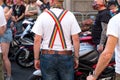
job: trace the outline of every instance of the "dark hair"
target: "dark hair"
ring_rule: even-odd
[[[114,5],[116,6],[117,5],[115,1],[109,1],[107,7],[111,7],[109,6]]]
[[[37,1],[38,0],[29,0],[29,3],[33,3]]]

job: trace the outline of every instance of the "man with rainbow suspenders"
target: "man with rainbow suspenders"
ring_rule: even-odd
[[[79,38],[79,34],[81,31],[80,27],[74,15],[69,11],[65,10],[62,8],[62,4],[63,0],[49,0],[49,2],[51,7],[48,11],[47,9],[40,15],[39,16],[35,23],[35,24],[32,29],[32,30],[35,34],[34,43],[34,65],[35,69],[41,69],[43,80],[74,80],[74,69],[78,67],[79,61],[78,62],[79,54],[80,43]],[[72,47],[74,47],[74,53],[72,53]],[[41,55],[40,52],[40,50],[41,51]],[[40,49],[41,47],[41,50]]]

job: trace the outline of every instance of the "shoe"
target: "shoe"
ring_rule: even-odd
[[[13,78],[9,76],[8,76],[4,79],[7,80],[13,80]]]

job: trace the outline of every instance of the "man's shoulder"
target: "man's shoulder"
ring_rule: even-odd
[[[118,19],[118,21],[120,17],[120,13],[117,14],[110,19]]]
[[[67,11],[67,12],[72,14],[72,12],[66,9],[54,8],[49,9],[54,12],[56,12],[61,11],[59,12],[63,11]]]
[[[3,13],[4,13],[3,8],[4,7],[0,6],[0,14]]]
[[[120,18],[119,20],[120,16],[120,13],[117,14],[110,19],[109,23],[115,24],[113,23],[118,24],[120,23]]]
[[[3,9],[1,5],[0,7],[0,12],[1,10],[2,9]]]

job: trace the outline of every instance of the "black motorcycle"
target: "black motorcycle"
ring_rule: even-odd
[[[33,66],[33,59],[34,61],[33,57],[34,59],[33,55],[34,57],[33,52],[33,48],[34,34],[35,33],[31,32],[32,26],[33,28],[34,22],[36,20],[34,20],[30,18],[31,19],[27,19],[23,21],[23,25],[25,29],[21,35],[20,39],[21,45],[19,49],[16,54],[15,60],[18,65],[22,67],[27,68]]]
[[[84,46],[80,48],[83,48],[79,51],[81,51],[80,55],[81,54],[79,58],[79,66],[75,71],[74,76],[75,74],[75,79],[73,80],[86,80],[86,77],[91,74],[92,74],[94,70],[96,67],[97,62],[99,57],[99,52],[90,46],[89,44],[85,43],[86,44],[82,43],[81,46]],[[115,67],[114,69],[115,65],[115,62],[114,55],[111,61],[106,68],[101,74],[98,79],[99,80],[115,80]],[[31,74],[27,80],[42,80],[42,77],[41,70],[37,70],[35,71]],[[86,46],[88,47],[85,47]]]
[[[75,74],[75,80],[86,80],[86,77],[91,74],[92,74],[94,70],[96,67],[100,53],[96,50],[93,43],[92,42],[92,37],[89,35],[82,35],[80,38],[81,41],[80,46],[80,50],[78,51],[80,51],[79,55],[80,53],[79,60],[79,66],[75,71],[74,76]],[[99,80],[115,80],[115,67],[114,69],[115,65],[115,62],[114,55],[111,61],[106,68],[101,74],[98,79]],[[29,80],[42,80],[42,77],[41,70],[37,70],[33,72],[34,73],[30,75],[28,79]],[[74,54],[74,49],[73,52]]]

